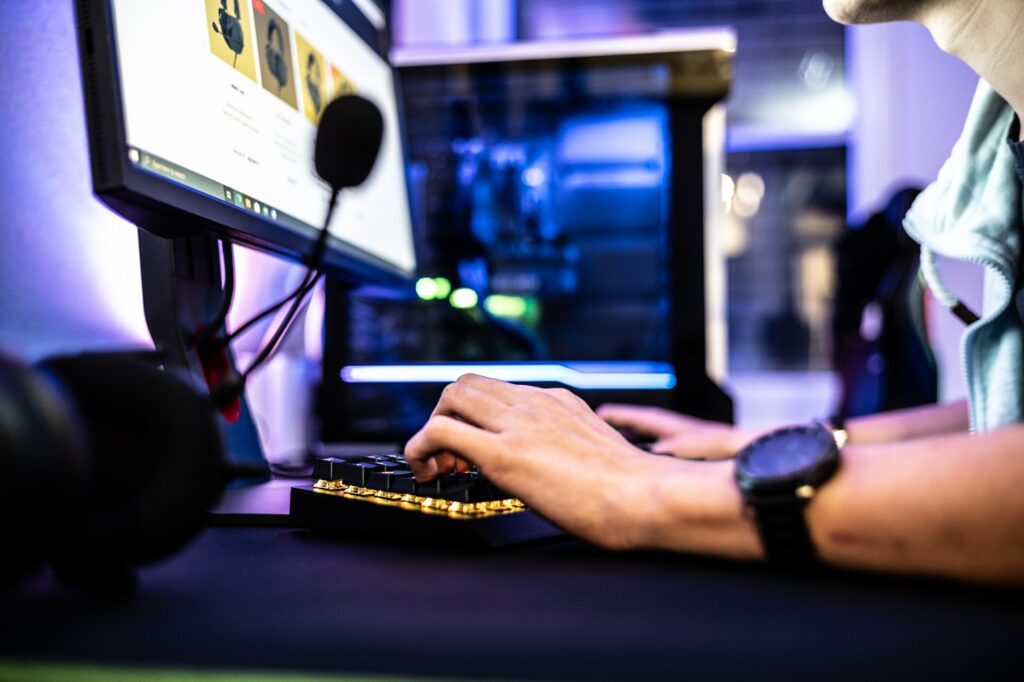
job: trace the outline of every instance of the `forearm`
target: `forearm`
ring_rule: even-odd
[[[955,577],[973,580],[1024,583],[1024,442],[1024,424],[985,435],[958,434],[886,445],[850,446],[844,449],[841,468],[807,507],[807,520],[821,560],[842,567]],[[680,462],[653,487],[646,520],[636,538],[636,545],[746,559],[760,559],[764,554],[751,516],[745,511],[728,462],[697,463]]]
[[[981,435],[955,434],[885,445],[847,447],[839,473],[807,508],[811,533],[822,557],[828,562],[847,567],[953,576],[969,579],[1024,583],[1024,424]]]
[[[963,432],[967,432],[969,428],[969,418],[966,400],[958,402],[892,411],[864,417],[852,418],[845,424],[850,444],[863,444],[886,443],[921,438],[933,435]]]

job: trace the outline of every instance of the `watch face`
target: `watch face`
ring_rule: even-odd
[[[738,456],[738,467],[746,478],[755,480],[776,479],[788,479],[813,470],[822,463],[835,457],[835,445],[831,435],[827,430],[819,428],[793,428],[771,434],[751,445]]]

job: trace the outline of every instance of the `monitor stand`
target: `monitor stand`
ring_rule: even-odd
[[[200,390],[208,390],[196,344],[197,333],[216,319],[225,295],[219,241],[204,233],[176,238],[163,238],[150,233],[147,228],[139,230],[140,262],[145,317],[157,351],[163,362],[186,371]],[[235,420],[230,421],[222,416],[219,421],[226,446],[226,459],[233,474],[233,486],[269,481],[269,470],[245,393],[241,397],[241,415]]]

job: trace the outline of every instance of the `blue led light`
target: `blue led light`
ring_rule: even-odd
[[[341,379],[347,383],[451,383],[466,374],[476,374],[504,381],[520,383],[558,383],[572,388],[598,390],[668,390],[675,387],[676,379],[671,366],[661,363],[645,363],[627,362],[623,363],[511,364],[492,363],[482,364],[428,364],[347,366],[341,370]]]

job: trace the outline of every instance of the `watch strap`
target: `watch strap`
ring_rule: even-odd
[[[773,563],[791,566],[807,565],[817,563],[817,555],[804,514],[807,501],[795,496],[761,498],[751,506],[756,526],[767,560]]]

